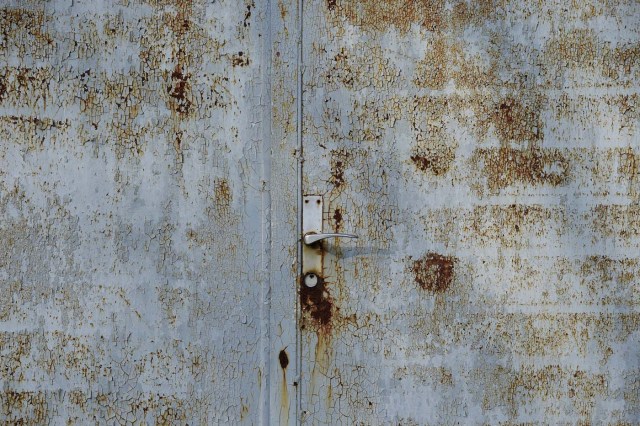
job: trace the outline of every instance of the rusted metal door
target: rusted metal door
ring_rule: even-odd
[[[278,6],[266,1],[223,0],[9,1],[0,4],[0,353],[0,424],[53,424],[275,424],[288,419],[289,396],[280,383],[281,367],[295,348],[295,210],[271,201],[294,199],[298,183],[282,179],[284,157],[277,145],[271,161],[271,9]],[[272,192],[271,163],[278,183]]]
[[[640,4],[636,1],[552,1],[329,0],[289,3],[301,34],[299,104],[303,194],[324,197],[324,230],[359,234],[359,241],[328,240],[323,243],[324,265],[318,286],[308,287],[300,281],[300,420],[312,424],[386,424],[529,423],[636,424],[640,418],[639,246],[640,240],[638,181],[640,150]]]
[[[567,2],[501,1],[183,0],[53,1],[11,0],[0,5],[0,422],[9,424],[283,424],[305,422],[314,424],[553,423],[637,423],[640,416],[639,344],[640,207],[638,203],[640,6],[636,0]],[[324,230],[359,234],[359,241],[330,240],[323,243],[323,268],[315,287],[305,287],[300,274],[301,214],[304,195],[322,196]]]

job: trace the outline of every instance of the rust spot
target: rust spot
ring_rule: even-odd
[[[421,286],[425,290],[436,293],[443,293],[449,288],[453,280],[454,272],[454,268],[456,261],[455,257],[441,255],[436,253],[429,252],[422,258],[413,262],[411,269],[414,275],[415,282]]]
[[[340,188],[345,182],[345,169],[347,165],[347,161],[351,155],[345,150],[343,149],[339,150],[332,151],[330,163],[331,167],[331,182],[335,188]]]
[[[246,11],[243,23],[243,27],[247,27],[250,26],[250,22],[249,20],[251,16],[251,8],[255,6],[255,3],[251,3],[253,4],[247,5],[247,11]]]
[[[173,98],[174,102],[173,109],[180,114],[187,114],[190,110],[192,104],[187,95],[190,89],[189,81],[190,75],[185,73],[181,65],[177,65],[171,75],[172,80],[172,84],[168,89],[169,95]]]
[[[219,205],[228,206],[230,205],[232,197],[232,193],[229,185],[226,179],[220,179],[215,182],[215,186],[214,190],[215,198]]]
[[[7,89],[6,80],[5,81],[6,76],[2,75],[1,77],[0,75],[0,102],[3,101],[6,96]]]
[[[455,156],[453,148],[442,143],[434,143],[429,146],[423,147],[418,147],[414,148],[414,154],[410,157],[415,166],[420,170],[424,172],[429,172],[437,176],[443,176],[450,168]]]
[[[322,277],[318,276],[318,282],[316,286],[312,287],[307,287],[304,283],[304,276],[300,281],[300,301],[304,315],[303,322],[303,328],[306,328],[305,325],[310,322],[314,327],[320,331],[328,331],[331,327],[331,321],[333,313],[333,300],[327,290],[325,281]]]
[[[569,163],[559,149],[544,149],[538,148],[518,149],[503,147],[496,149],[481,149],[476,151],[475,155],[476,159],[482,162],[484,173],[487,177],[489,189],[494,192],[517,183],[526,183],[534,185],[547,184],[554,186],[565,184],[569,177]]]
[[[182,137],[182,132],[177,132],[174,139],[173,144],[175,150],[177,155],[180,157],[182,156],[182,142],[181,135]]]
[[[342,161],[338,160],[332,166],[332,172],[333,184],[337,187],[341,186],[344,182],[344,164]]]
[[[239,66],[245,66],[249,65],[250,62],[248,57],[244,56],[244,54],[242,51],[237,54],[232,56],[232,64],[234,67]]]
[[[286,369],[289,363],[288,355],[287,354],[285,350],[284,349],[280,351],[279,356],[279,361],[282,369]]]
[[[283,1],[282,0],[278,0],[278,5],[280,13],[282,20],[285,20],[288,12]]]
[[[338,208],[336,208],[333,217],[334,221],[336,230],[340,230],[342,223],[342,219],[343,221],[341,210]]]

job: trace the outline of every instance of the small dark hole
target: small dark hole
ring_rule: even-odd
[[[317,200],[317,204],[320,204],[322,202],[319,200]]]
[[[305,200],[305,203],[309,203],[309,200]]]

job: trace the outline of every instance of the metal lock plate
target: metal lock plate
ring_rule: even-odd
[[[323,267],[322,262],[323,258],[320,244],[308,245],[303,243],[302,248],[302,272],[305,284],[310,287],[314,287],[322,276]],[[322,196],[312,195],[303,197],[302,235],[306,235],[310,233],[318,234],[322,234],[323,214],[323,201]]]

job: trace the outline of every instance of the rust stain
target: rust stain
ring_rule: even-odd
[[[48,401],[44,392],[27,392],[10,390],[0,393],[0,404],[4,419],[9,421],[9,424],[42,424],[46,423],[48,411],[47,409]],[[30,414],[25,416],[26,412]]]
[[[245,53],[241,51],[236,54],[232,56],[232,64],[234,67],[238,66],[245,67],[243,66],[247,66],[251,63],[248,57],[243,54]]]
[[[640,236],[640,206],[636,205],[604,204],[599,204],[591,209],[590,217],[592,222],[592,226],[599,236],[613,236],[625,240],[629,240]]]
[[[31,107],[46,106],[50,93],[50,85],[54,77],[54,70],[50,67],[46,66],[41,68],[7,67],[0,76],[0,100],[12,101],[14,104]]]
[[[342,215],[340,208],[336,208],[333,216],[334,224],[336,231],[339,231],[342,225],[343,218]]]
[[[247,10],[245,13],[244,19],[243,22],[243,28],[244,26],[246,28],[250,26],[250,19],[252,14],[251,10],[255,5],[255,3],[253,2],[249,5],[247,5]]]
[[[433,252],[429,252],[420,259],[413,262],[410,269],[413,273],[415,282],[421,286],[425,290],[436,293],[443,293],[449,288],[453,281],[456,261],[455,257],[441,255]]]
[[[192,103],[189,99],[190,84],[189,83],[190,74],[185,73],[183,66],[177,64],[171,75],[172,84],[168,89],[169,95],[173,100],[172,104],[173,110],[181,115],[189,113]]]
[[[183,153],[182,152],[182,132],[176,132],[176,134],[173,143],[174,148],[178,157],[182,158]]]
[[[414,148],[410,159],[419,170],[431,173],[436,176],[441,176],[447,173],[451,166],[455,158],[454,148],[441,142],[434,142],[436,143],[423,144]]]
[[[313,287],[309,287],[304,284],[304,276],[300,281],[300,301],[303,313],[303,317],[302,328],[306,328],[310,326],[323,334],[327,334],[331,330],[332,324],[331,322],[333,314],[333,300],[327,288],[326,281],[318,275],[318,281],[317,285]]]
[[[6,96],[7,91],[6,74],[5,72],[3,75],[0,75],[0,102],[2,102]]]
[[[448,133],[448,126],[450,115],[455,116],[455,112],[462,103],[459,98],[425,97],[414,98],[411,120],[415,141],[410,154],[410,159],[419,170],[437,176],[443,176],[449,171],[455,159],[458,142]]]
[[[345,170],[347,166],[348,162],[350,158],[350,154],[345,148],[340,150],[335,150],[331,152],[331,158],[330,162],[331,172],[331,182],[337,190],[345,184]]]
[[[495,85],[498,60],[490,50],[489,55],[470,54],[470,46],[461,40],[442,34],[438,34],[426,41],[424,57],[416,63],[413,81],[416,86],[438,90],[443,90],[449,81],[453,81],[457,87],[462,88],[480,89]]]
[[[228,181],[225,179],[216,180],[214,190],[215,198],[220,205],[224,205],[229,206],[232,198],[232,193]]]
[[[402,33],[407,32],[412,25],[416,24],[429,31],[441,31],[449,29],[459,29],[470,25],[479,23],[497,15],[496,8],[503,0],[486,0],[469,3],[463,0],[450,3],[444,0],[387,0],[383,1],[367,0],[340,2],[333,0],[327,0],[328,11],[337,11],[352,24],[364,29],[370,29],[376,31],[386,31],[393,26]]]
[[[165,14],[163,18],[164,24],[171,29],[174,34],[180,37],[184,37],[189,31],[191,29],[192,23],[187,14],[187,9],[181,9],[175,14]]]
[[[630,147],[619,153],[619,159],[618,172],[621,176],[630,181],[636,181],[640,172],[640,154],[637,153]]]
[[[278,358],[282,370],[281,395],[279,419],[280,419],[280,424],[288,424],[290,403],[288,393],[288,387],[286,375],[286,369],[289,363],[289,359],[285,349],[280,351]]]
[[[357,2],[346,2],[338,5],[338,10],[353,24],[363,28],[370,28],[377,31],[385,31],[392,26],[403,32],[407,31],[411,25],[415,23],[432,30],[443,26],[445,0],[418,0],[414,1],[398,0],[387,0],[383,2],[372,0],[362,0]]]
[[[517,141],[537,141],[542,139],[540,110],[540,106],[529,107],[524,105],[513,97],[506,97],[495,106],[491,116],[492,121],[495,126],[497,135],[502,142]]]
[[[283,21],[285,20],[288,13],[288,12],[284,3],[283,0],[278,0],[278,5],[280,13],[281,18]]]
[[[448,80],[451,71],[449,65],[454,55],[444,37],[439,37],[434,40],[429,40],[429,44],[424,57],[421,61],[417,63],[416,70],[416,76],[413,82],[419,87],[424,87],[438,90],[443,89]]]
[[[550,149],[534,148],[522,149],[503,147],[495,149],[480,149],[474,152],[474,161],[482,164],[482,170],[487,179],[488,188],[493,192],[500,190],[518,183],[534,185],[540,185],[545,184],[555,186],[561,186],[569,180],[570,174],[569,162],[560,149]]]
[[[0,41],[0,50],[6,49],[11,45],[16,47],[22,50],[26,47],[34,53],[41,54],[48,51],[54,45],[54,41],[52,37],[49,33],[44,31],[45,25],[50,19],[42,10],[30,10],[26,8],[2,8],[0,11],[0,32],[2,35],[2,41]]]
[[[583,29],[578,30],[562,31],[561,35],[548,41],[545,51],[547,56],[552,60],[547,63],[553,63],[567,67],[572,68],[584,67],[593,69],[598,56],[598,44],[596,34],[591,30]]]
[[[284,349],[280,351],[279,356],[279,361],[280,365],[283,370],[286,369],[289,363],[289,359],[287,354],[285,350]]]
[[[232,190],[227,180],[223,178],[224,179],[216,179],[214,183],[214,192],[213,196],[215,205],[214,207],[215,217],[218,221],[223,221],[231,216]]]

